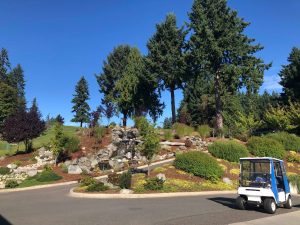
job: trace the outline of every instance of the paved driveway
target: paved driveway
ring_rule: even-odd
[[[189,225],[214,224],[219,225],[256,219],[271,216],[264,213],[259,209],[253,209],[245,211],[240,211],[234,208],[234,200],[236,196],[232,195],[216,196],[183,197],[171,198],[141,199],[82,199],[69,197],[68,194],[71,186],[62,186],[35,190],[10,193],[0,193],[0,225],[7,225],[11,224],[16,225],[116,225],[120,224],[125,225],[146,225],[150,224],[157,225]],[[286,213],[300,209],[300,198],[295,196],[294,201],[295,206],[292,210],[282,209],[277,210],[277,214]]]

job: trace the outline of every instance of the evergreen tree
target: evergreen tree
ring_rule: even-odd
[[[0,82],[4,82],[7,83],[7,73],[10,68],[10,64],[7,50],[3,48],[2,47],[0,54]]]
[[[18,107],[25,108],[26,108],[25,91],[25,87],[24,72],[20,64],[18,64],[8,75],[9,84],[15,89],[17,90],[18,100]]]
[[[84,77],[82,76],[78,82],[75,88],[75,92],[73,100],[72,98],[73,108],[72,113],[75,113],[74,117],[72,120],[72,122],[79,122],[81,128],[83,123],[88,123],[89,121],[89,114],[90,108],[87,102],[88,99],[89,101],[89,95],[88,84]]]
[[[6,118],[14,113],[18,107],[17,102],[18,97],[17,96],[17,91],[12,87],[3,82],[0,81],[0,124],[0,128]]]
[[[281,78],[280,84],[283,86],[283,90],[282,97],[285,99],[286,103],[289,98],[293,101],[300,101],[300,49],[295,47],[294,47],[291,52],[288,58],[288,60],[289,64],[284,66],[283,67],[279,74]]]
[[[262,59],[255,57],[255,53],[262,49],[262,46],[258,44],[253,44],[254,40],[249,38],[243,33],[245,28],[250,24],[237,16],[237,12],[230,9],[227,5],[227,0],[195,0],[189,18],[190,20],[189,27],[191,34],[190,38],[187,44],[187,54],[186,59],[188,67],[188,73],[190,77],[201,76],[207,78],[212,81],[213,91],[215,98],[215,111],[216,127],[218,130],[223,128],[222,103],[222,95],[227,92],[236,93],[240,88],[245,87],[248,93],[256,93],[263,82],[263,73],[270,65],[265,65]]]
[[[175,90],[182,87],[184,71],[184,61],[183,54],[182,50],[184,45],[185,33],[182,28],[178,28],[176,24],[176,18],[174,14],[168,14],[164,22],[156,25],[156,32],[150,39],[147,44],[148,50],[148,55],[146,58],[147,68],[151,74],[153,74],[161,81],[161,85],[162,89],[167,89],[171,94],[172,121],[174,124],[176,120],[175,97]]]

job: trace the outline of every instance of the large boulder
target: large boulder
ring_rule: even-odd
[[[81,174],[82,173],[82,169],[77,165],[69,165],[68,168],[68,174]]]
[[[12,169],[16,169],[18,166],[16,164],[12,163],[10,164],[9,165],[8,163],[7,168]]]
[[[36,175],[37,175],[38,171],[38,170],[33,168],[28,170],[27,170],[26,174],[30,177],[32,177]]]

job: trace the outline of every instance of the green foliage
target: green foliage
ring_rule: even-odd
[[[19,160],[15,160],[14,162],[13,160],[13,164],[17,165],[17,167],[21,166],[22,164],[23,163]]]
[[[78,151],[79,149],[80,151],[80,139],[79,141],[78,137],[74,136],[71,136],[66,138],[66,143],[64,144],[64,148],[68,151],[73,153]]]
[[[172,130],[168,129],[165,129],[164,132],[164,140],[168,140],[169,141],[173,139],[173,137]]]
[[[132,188],[131,187],[132,174],[129,171],[127,172],[122,173],[120,177],[119,184],[120,188],[125,189],[123,188],[128,189]]]
[[[288,113],[287,114],[287,109],[283,106],[276,105],[278,106],[276,107],[271,106],[265,115],[265,121],[269,128],[276,130],[283,131],[295,128],[292,124],[291,120]]]
[[[300,137],[297,136],[293,134],[290,134],[286,132],[279,132],[277,133],[272,133],[265,136],[272,139],[273,139],[281,143],[284,147],[286,151],[295,151],[300,152]]]
[[[172,127],[172,118],[166,117],[163,122],[163,129],[171,129]]]
[[[245,141],[249,140],[248,139],[252,134],[254,130],[258,129],[261,125],[261,121],[256,120],[253,113],[245,114],[238,112],[238,117],[236,121],[235,120],[236,135],[238,138],[239,136],[241,140]]]
[[[191,12],[189,14],[189,22],[188,27],[191,31],[191,35],[187,45],[187,70],[190,77],[194,78],[200,76],[205,83],[209,83],[211,89],[215,95],[215,107],[217,129],[222,128],[222,104],[221,95],[228,92],[235,93],[242,87],[246,88],[248,94],[257,92],[263,81],[264,70],[270,67],[264,63],[262,59],[256,57],[256,53],[262,49],[261,45],[254,43],[255,39],[250,38],[245,35],[244,30],[250,24],[238,17],[236,11],[229,8],[226,1],[217,1],[195,0],[193,4]]]
[[[5,184],[5,188],[15,188],[19,186],[18,182],[15,180],[7,180]]]
[[[101,141],[104,136],[105,136],[106,132],[106,128],[102,126],[98,126],[94,128],[93,129],[93,136],[99,141]]]
[[[0,175],[5,175],[10,173],[10,169],[6,167],[0,167]]]
[[[193,128],[181,123],[175,123],[174,125],[173,123],[173,128],[178,136],[181,138],[185,136],[190,136],[193,131],[194,133],[194,128]]]
[[[2,125],[2,124],[6,118],[14,113],[17,107],[17,91],[12,87],[5,83],[0,81],[0,121],[0,125]]]
[[[68,168],[63,162],[60,166],[62,172],[64,173],[68,173]]]
[[[93,184],[97,183],[97,180],[90,176],[86,176],[79,181],[81,187],[93,185]]]
[[[184,45],[185,33],[183,27],[178,28],[176,24],[176,16],[173,14],[168,14],[164,22],[156,25],[156,30],[155,34],[151,37],[147,44],[148,54],[146,58],[146,62],[147,70],[161,81],[163,85],[163,87],[171,92],[171,99],[172,119],[173,124],[176,119],[175,102],[175,98],[174,91],[177,89],[182,87],[185,64],[184,65],[183,49]]]
[[[134,119],[135,127],[139,130],[139,134],[142,136],[145,136],[147,133],[150,125],[149,124],[148,120],[144,117],[140,116],[142,117],[135,117]]]
[[[247,145],[248,149],[250,153],[256,156],[263,157],[272,157],[280,159],[283,159],[285,155],[285,152],[284,147],[282,144],[275,140],[270,138],[264,137],[251,137],[248,142]]]
[[[98,182],[91,184],[87,187],[86,191],[89,192],[100,192],[105,191],[109,189],[106,185],[103,185],[105,184],[101,182]]]
[[[67,140],[63,132],[63,128],[61,124],[60,123],[56,123],[54,129],[54,136],[51,140],[51,149],[53,153],[53,154],[56,158],[56,162],[57,160],[57,159],[64,150],[64,148],[66,144]]]
[[[164,181],[156,177],[154,178],[152,178],[146,179],[146,183],[144,185],[144,189],[147,190],[162,190],[164,185]]]
[[[89,101],[89,95],[88,84],[83,75],[78,82],[75,88],[75,92],[74,97],[72,100],[73,105],[72,112],[73,113],[75,113],[74,117],[72,120],[72,122],[79,122],[81,127],[83,123],[88,123],[89,121],[89,114],[90,108],[87,102],[88,99]]]
[[[46,170],[42,171],[43,172],[37,174],[37,175],[32,178],[35,179],[39,182],[47,182],[56,181],[61,179],[63,178],[52,171],[50,170]]]
[[[279,74],[281,78],[280,84],[283,86],[283,97],[285,100],[290,99],[293,101],[297,101],[300,102],[300,49],[295,47],[294,47],[291,52],[288,58],[288,65],[284,65],[282,69]]]
[[[291,175],[287,178],[289,178],[290,185],[291,184],[297,187],[298,193],[300,193],[300,175]]]
[[[197,152],[193,151],[195,152],[182,153],[184,154],[177,155],[175,160],[174,165],[177,169],[180,169],[188,173],[192,173],[196,176],[202,177],[209,180],[214,181],[218,180],[223,174],[223,171],[221,167],[220,167],[215,159],[204,153],[200,152]]]
[[[295,152],[294,151],[290,151],[286,158],[287,161],[293,163],[300,163],[300,155],[299,155]]]
[[[210,136],[210,134],[212,130],[209,125],[205,125],[207,124],[203,125],[200,125],[197,129],[197,131],[202,139],[205,139]]]
[[[114,185],[120,185],[120,174],[114,173],[110,173],[112,174],[108,174],[108,182]]]
[[[243,145],[237,142],[232,140],[233,141],[217,141],[212,144],[208,146],[208,151],[214,156],[218,158],[224,159],[231,162],[239,162],[239,159],[243,157],[247,157],[248,156],[248,152],[246,147]]]

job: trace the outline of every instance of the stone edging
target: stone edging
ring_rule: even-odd
[[[74,188],[73,187],[70,191],[69,195],[70,197],[81,198],[105,199],[129,199],[150,198],[158,198],[175,197],[179,197],[200,196],[212,195],[223,194],[235,194],[237,193],[236,189],[235,191],[212,191],[192,192],[181,192],[165,193],[161,193],[141,194],[102,194],[82,193],[74,192]]]
[[[51,184],[39,185],[28,187],[23,188],[7,189],[0,189],[0,194],[3,193],[18,192],[22,191],[33,190],[37,189],[54,187],[68,185],[76,184],[79,182],[77,181],[70,181],[68,182],[64,182]],[[152,163],[150,166],[154,166],[157,165],[171,162],[175,160],[175,158],[170,158],[172,159],[169,159]],[[104,176],[95,177],[95,179],[100,179],[105,178],[108,176],[106,175],[102,175]],[[139,169],[147,168],[147,165],[144,165],[139,167],[137,168]],[[122,173],[125,171],[121,171],[117,173]]]

